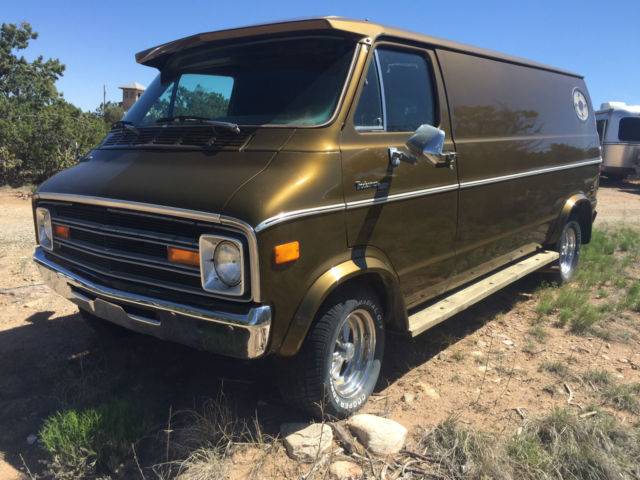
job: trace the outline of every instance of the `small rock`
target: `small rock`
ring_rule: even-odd
[[[477,340],[476,343],[477,346],[482,348],[487,347],[488,343],[483,340]]]
[[[476,358],[480,358],[484,356],[484,353],[482,351],[476,350],[471,352],[471,356],[475,357]]]
[[[482,365],[478,367],[478,370],[481,372],[485,372],[492,369],[491,368],[491,367],[487,365]]]
[[[361,467],[353,462],[340,460],[335,462],[330,465],[329,470],[331,477],[337,480],[358,480],[363,478],[363,471]]]
[[[418,389],[423,393],[429,397],[436,400],[441,398],[440,397],[440,396],[436,389],[429,385],[422,382],[419,382],[415,385],[417,389]]]
[[[400,424],[392,420],[369,414],[360,414],[352,417],[347,421],[347,425],[358,438],[365,448],[374,454],[379,455],[389,455],[397,453],[401,450],[404,445],[407,435],[407,429]]]
[[[281,425],[281,432],[286,449],[288,454],[292,459],[308,463],[314,462],[325,454],[331,449],[333,437],[331,428],[327,425],[318,423],[309,425],[300,423],[290,423]]]
[[[502,343],[507,346],[511,347],[515,346],[515,345],[513,341],[509,339],[505,339],[507,340],[503,340]]]
[[[404,393],[402,398],[405,403],[409,404],[413,402],[415,398],[415,395],[407,392],[408,393]]]
[[[35,434],[31,434],[27,436],[26,440],[29,445],[33,445],[37,440],[37,436]]]

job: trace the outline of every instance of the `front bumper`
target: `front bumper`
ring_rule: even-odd
[[[33,258],[45,283],[56,292],[85,310],[105,320],[137,332],[180,343],[196,348],[238,358],[248,359],[259,357],[264,354],[267,348],[271,323],[271,308],[267,306],[252,307],[242,314],[209,310],[115,289],[101,285],[81,277],[47,258],[42,248],[38,247]]]

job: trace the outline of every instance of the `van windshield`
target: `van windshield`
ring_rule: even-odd
[[[323,124],[330,120],[337,106],[354,53],[355,43],[342,38],[326,37],[304,37],[197,50],[180,54],[170,59],[165,67],[124,117],[124,121],[142,127],[175,118],[205,119],[244,125],[281,125],[314,126]]]

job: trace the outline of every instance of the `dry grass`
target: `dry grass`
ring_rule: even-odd
[[[640,456],[640,431],[636,428],[626,427],[620,424],[612,417],[601,412],[591,417],[581,418],[563,410],[556,410],[545,417],[525,423],[521,432],[507,439],[502,439],[465,429],[453,420],[448,420],[434,429],[425,433],[421,439],[420,467],[425,475],[415,478],[435,478],[444,480],[481,479],[569,479],[592,480],[633,479],[640,477],[640,466],[637,461]]]

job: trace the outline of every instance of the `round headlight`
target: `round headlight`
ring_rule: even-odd
[[[226,240],[219,243],[216,247],[214,253],[214,265],[216,272],[219,277],[227,286],[232,287],[238,285],[241,280],[241,253],[239,249],[234,243]]]

